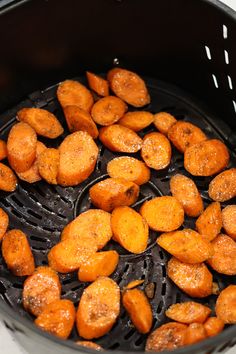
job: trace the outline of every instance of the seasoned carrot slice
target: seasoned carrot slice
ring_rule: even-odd
[[[124,116],[124,115],[127,110],[127,105],[120,98],[113,96],[108,96],[98,100],[93,106],[91,111],[91,115],[94,121],[98,124],[99,124],[103,126],[108,126],[117,122],[120,118]]]
[[[0,241],[1,241],[7,230],[9,225],[9,218],[7,213],[1,208],[0,209]]]
[[[236,242],[230,237],[226,235],[220,234],[212,241],[212,244],[214,249],[214,253],[212,257],[208,260],[209,265],[215,270],[220,273],[228,275],[236,275]]]
[[[208,140],[197,143],[191,146],[185,150],[184,159],[184,166],[187,171],[191,174],[195,176],[211,176],[218,173],[227,167],[229,160],[230,156],[227,147],[221,141],[216,139],[211,139],[213,140]]]
[[[189,295],[193,297],[202,298],[208,296],[212,294],[213,279],[212,275],[204,263],[196,264],[191,264],[183,263],[176,259],[177,258],[172,257],[168,263],[168,267],[167,269],[168,275],[173,282],[183,291]]]
[[[63,109],[67,106],[71,105],[75,105],[84,110],[89,112],[91,109],[94,102],[93,97],[91,93],[85,86],[78,82],[73,80],[66,80],[59,85],[57,91],[57,97]]]
[[[6,142],[0,139],[0,161],[6,158],[7,156],[7,146]]]
[[[126,156],[123,156],[112,159],[107,165],[107,171],[110,177],[115,178],[121,178],[135,183],[139,185],[140,185],[144,184],[148,182],[150,178],[150,169],[143,162],[132,157]]]
[[[211,241],[219,234],[222,227],[222,216],[220,204],[221,203],[215,202],[209,205],[199,217],[196,222],[196,227],[198,232],[205,238],[210,241]]]
[[[108,96],[109,94],[109,86],[108,81],[97,75],[93,73],[87,71],[86,74],[88,82],[89,88],[97,93],[98,95],[103,96]]]
[[[113,210],[111,220],[111,225],[115,240],[120,243],[122,247],[123,247],[127,250],[132,253],[140,253],[145,251],[147,247],[149,232],[147,223],[141,215],[131,208],[127,206],[121,206],[123,207],[118,207]]]
[[[98,279],[85,289],[81,297],[77,313],[76,318],[77,329],[80,336],[86,339],[91,339],[100,337],[110,331],[116,320],[119,314],[120,310],[120,290],[118,286],[112,279],[105,277],[100,277]]]
[[[141,155],[147,166],[156,170],[160,170],[165,168],[170,164],[171,158],[171,146],[169,141],[163,134],[155,132],[145,135],[145,136],[143,140],[143,143],[141,151]]]
[[[160,112],[154,115],[154,124],[155,126],[162,134],[167,135],[169,130],[177,121],[174,116],[166,112]]]
[[[0,190],[1,190],[8,192],[14,192],[17,186],[17,179],[13,171],[7,166],[2,163],[0,163]]]
[[[103,210],[97,209],[91,209],[82,213],[66,226],[63,231],[61,236],[61,240],[64,240],[75,237],[80,237],[80,235],[88,235],[94,238],[96,242],[97,246],[99,250],[103,248],[112,237],[111,220],[111,214]]]
[[[104,145],[109,149],[112,151],[121,152],[132,153],[136,152],[140,150],[142,146],[142,140],[135,132],[128,128],[118,124],[113,124],[115,125],[109,125],[111,126],[101,128],[99,132],[99,138]]]
[[[224,328],[224,322],[220,319],[216,317],[209,317],[204,324],[204,327],[208,337],[211,337],[216,335],[220,333]]]
[[[40,176],[50,184],[57,184],[57,177],[59,169],[60,159],[60,154],[58,150],[53,148],[47,148],[46,150],[42,152],[38,158],[38,168]]]
[[[124,290],[127,290],[132,289],[138,287],[138,286],[143,284],[144,282],[144,280],[133,280],[135,281],[130,281],[132,282],[128,283],[128,285],[124,287]]]
[[[41,177],[39,173],[39,156],[47,149],[45,145],[41,142],[37,141],[36,152],[36,158],[32,166],[26,171],[17,173],[17,174],[20,179],[25,181],[29,183],[33,183],[37,182],[41,180]]]
[[[222,215],[223,227],[226,233],[235,240],[236,240],[236,205],[227,205],[222,211]]]
[[[8,231],[4,236],[2,242],[2,254],[7,266],[14,275],[19,276],[31,275],[34,271],[35,267],[34,260],[30,246],[26,236],[22,231],[14,229],[15,230]]]
[[[186,334],[187,326],[183,324],[175,322],[171,322],[163,325],[158,328],[150,334],[147,340],[146,344],[145,351],[152,352],[171,351],[180,347],[184,346],[185,342],[185,338]]]
[[[208,193],[211,199],[215,200],[213,201],[223,202],[227,201],[231,199],[236,196],[236,168],[232,168],[230,169],[225,171],[216,176],[210,183]]]
[[[80,237],[74,238],[70,238],[61,242],[57,244],[52,248],[48,254],[48,258],[49,266],[55,270],[61,273],[65,273],[74,271],[79,269],[80,266],[94,254],[97,250],[97,245],[94,238],[88,235],[81,235]]]
[[[187,301],[189,302],[179,303],[171,305],[165,313],[167,317],[175,321],[187,324],[196,323],[204,323],[209,316],[211,312],[211,309],[199,303],[194,302],[192,301]]]
[[[217,317],[222,320],[225,324],[235,324],[236,322],[236,308],[235,304],[236,300],[236,285],[230,285],[222,291],[221,292],[216,302],[216,309],[215,307]]]
[[[121,206],[129,206],[136,202],[139,195],[139,186],[132,182],[123,179],[113,178],[109,178],[97,183],[89,189],[89,194],[92,202],[95,206],[104,210],[110,212],[115,208]]]
[[[93,255],[86,261],[81,266],[79,270],[78,275],[80,281],[90,282],[94,281],[100,276],[108,276],[112,274],[115,270],[119,261],[119,254],[115,251],[103,251],[105,252],[100,252],[96,253]]]
[[[147,222],[150,228],[156,231],[166,232],[175,230],[179,228],[182,224],[184,220],[184,210],[182,206],[178,200],[174,197],[168,196],[161,197],[157,197],[149,201],[146,201],[142,206],[140,210],[141,214]]]
[[[199,323],[193,323],[189,325],[186,331],[185,342],[184,344],[186,345],[190,345],[196,343],[197,343],[207,338],[207,334],[203,324]]]
[[[203,238],[200,234],[193,230],[189,229],[184,229],[184,230],[166,233],[162,234],[157,240],[157,244],[171,254],[181,261],[187,263],[194,264],[204,262],[212,256],[214,252],[213,247],[209,241]]]
[[[199,128],[191,123],[183,121],[177,121],[176,123],[172,125],[168,131],[168,137],[176,148],[181,152],[185,152],[186,149],[191,146],[206,140],[207,138],[203,131]]]
[[[26,279],[24,283],[23,292],[23,305],[26,310],[36,316],[37,318],[40,314],[48,304],[60,299],[61,291],[61,286],[58,275],[54,270],[46,266],[42,266],[35,269],[34,273]]]
[[[75,343],[81,346],[93,349],[97,351],[101,351],[104,349],[99,345],[90,341],[78,341]]]
[[[17,119],[28,124],[35,130],[38,135],[44,136],[44,137],[53,139],[58,137],[62,134],[64,130],[62,126],[59,121],[54,114],[44,109],[38,108],[24,108],[17,112]]]
[[[115,95],[119,97],[126,102],[131,105],[135,107],[142,107],[150,103],[150,97],[146,86],[144,81],[135,73],[124,69],[118,68],[114,68],[108,72],[107,78],[110,86]]]
[[[71,333],[75,320],[75,309],[73,303],[69,300],[64,299],[60,300],[57,300],[47,305],[35,321],[35,324],[43,330],[51,334],[63,339],[67,339]]]
[[[17,172],[24,172],[28,170],[32,165],[36,157],[37,139],[36,133],[32,127],[26,123],[21,122],[14,125],[11,129],[8,138],[7,143],[8,159],[9,163],[13,169]]]
[[[138,289],[130,289],[132,290],[127,290],[123,293],[122,300],[123,305],[127,312],[128,312],[132,322],[136,328],[140,333],[145,334],[149,332],[152,326],[153,319],[152,310],[151,306],[148,300],[143,291],[142,291]]]
[[[120,124],[136,132],[137,132],[147,127],[153,122],[154,118],[153,114],[147,111],[132,111],[134,112],[129,112],[124,115],[119,121],[119,125]]]
[[[180,174],[176,174],[171,178],[170,183],[170,189],[172,194],[183,206],[185,212],[188,216],[195,217],[199,216],[199,214],[203,211],[204,205],[203,207],[203,202],[200,194],[194,181],[189,178],[185,176]]]
[[[64,112],[66,119],[67,124],[70,132],[81,131],[85,131],[95,139],[98,137],[98,130],[96,125],[88,112],[74,105],[69,105],[71,106],[67,106],[64,108]]]
[[[59,185],[66,186],[73,186],[78,184],[84,181],[94,170],[98,154],[98,148],[90,135],[86,132],[79,131],[74,133],[67,136],[61,144],[59,148],[60,158],[59,168],[58,173],[57,180]]]

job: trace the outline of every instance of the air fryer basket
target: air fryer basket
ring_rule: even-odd
[[[143,75],[151,95],[151,103],[146,109],[152,112],[167,111],[177,118],[192,122],[204,130],[209,137],[218,137],[226,143],[231,152],[231,165],[236,165],[236,137],[235,133],[236,121],[235,87],[236,83],[236,14],[218,1],[190,0],[89,0],[84,1],[68,0],[32,0],[28,1],[15,1],[0,10],[0,33],[3,52],[0,59],[0,137],[6,139],[11,126],[15,123],[16,111],[23,107],[40,107],[51,111],[59,118],[68,134],[63,113],[56,98],[57,83],[66,78],[74,78],[86,84],[83,74],[86,69],[102,73],[114,65],[126,67]],[[47,251],[59,241],[61,231],[65,225],[80,213],[92,207],[87,193],[91,185],[106,177],[106,164],[116,155],[98,143],[100,152],[95,171],[85,182],[75,188],[63,188],[59,186],[51,186],[42,181],[32,185],[20,181],[17,191],[10,193],[0,192],[0,205],[9,215],[11,228],[20,228],[28,235],[37,265],[47,264]],[[166,322],[165,309],[172,303],[191,299],[179,290],[168,278],[166,274],[168,255],[155,244],[157,233],[151,231],[148,249],[141,255],[130,254],[113,241],[105,249],[115,249],[121,254],[119,265],[112,277],[122,287],[134,279],[144,279],[143,290],[148,283],[155,283],[154,297],[151,301],[154,317],[153,329]],[[74,328],[69,341],[62,341],[43,332],[32,324],[32,317],[23,310],[21,299],[23,279],[12,275],[7,269],[0,254],[0,314],[6,326],[30,353],[40,354],[92,352],[88,349],[79,347],[72,342],[79,338]],[[123,307],[119,319],[110,332],[96,341],[108,351],[135,352],[144,350],[147,336],[139,334],[132,325]],[[156,196],[169,194],[169,178],[178,172],[187,174],[183,167],[183,156],[173,148],[171,165],[161,172],[153,171],[151,181],[142,186],[139,199],[134,206],[137,210],[144,201]],[[192,346],[177,350],[176,353],[219,353],[235,344],[236,326],[232,326],[216,337]],[[78,281],[76,273],[60,275],[62,286],[62,297],[72,300],[77,305],[83,290],[88,285]],[[195,178],[206,207],[210,202],[207,191],[210,178]],[[235,277],[223,276],[213,272],[214,279],[222,290],[229,284],[236,283]],[[216,296],[212,296],[199,301],[214,308]],[[53,142],[45,140],[47,146],[57,146],[62,141],[62,137]],[[184,227],[194,227],[194,220],[186,217]],[[142,132],[141,137],[155,128],[151,126]]]

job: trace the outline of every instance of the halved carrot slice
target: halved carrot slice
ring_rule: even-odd
[[[44,179],[50,184],[57,184],[57,177],[59,169],[60,161],[60,154],[58,150],[58,149],[51,148],[47,148],[46,150],[41,153],[38,159],[38,168],[40,176]]]
[[[236,196],[236,168],[232,168],[230,169],[225,171],[216,176],[210,183],[208,192],[211,199],[215,200],[213,201],[223,202],[227,201],[231,199]]]
[[[103,96],[108,96],[109,94],[109,86],[108,81],[102,78],[102,77],[88,71],[86,73],[88,84],[91,90],[95,91],[98,95]]]
[[[144,282],[144,280],[140,280],[142,279],[138,280],[134,280],[127,284],[129,285],[125,286],[123,290],[127,290],[132,289],[138,287],[138,286],[143,284]]]
[[[0,139],[0,161],[6,158],[7,156],[7,146],[6,142]]]
[[[184,344],[187,345],[191,345],[199,342],[207,338],[207,334],[204,325],[200,323],[193,323],[189,325],[186,331],[185,342]]]
[[[13,171],[7,166],[0,162],[0,177],[1,175],[0,182],[0,190],[1,190],[8,192],[14,192],[17,186],[17,179]]]
[[[119,121],[119,125],[120,124],[136,132],[137,132],[144,129],[150,125],[153,122],[154,118],[153,114],[147,111],[134,111],[126,113]]]
[[[236,240],[236,205],[227,205],[222,211],[222,218],[224,230],[225,230],[227,234],[235,240]]]
[[[199,303],[192,301],[188,301],[183,303],[178,303],[171,305],[165,313],[167,317],[175,321],[187,324],[196,323],[204,323],[209,316],[211,312],[210,308]]]
[[[154,124],[155,126],[162,134],[167,135],[169,130],[177,121],[174,116],[166,112],[159,112],[154,115]]]
[[[204,327],[208,337],[211,337],[216,335],[220,333],[224,328],[224,322],[220,319],[217,317],[209,317],[205,323],[204,322]]]
[[[222,227],[222,216],[220,203],[216,202],[213,202],[206,208],[196,221],[196,227],[198,232],[205,238],[210,241],[211,241],[219,234]]]
[[[163,134],[155,132],[145,135],[145,136],[143,140],[143,143],[141,151],[141,155],[147,166],[156,170],[160,170],[165,168],[170,164],[171,158],[171,146],[169,141]]]
[[[222,290],[216,302],[216,309],[215,307],[217,317],[222,320],[225,324],[235,324],[236,322],[236,311],[235,307],[236,293],[236,285],[230,285],[223,290]]]
[[[94,121],[98,124],[99,124],[103,126],[107,126],[113,124],[118,121],[121,117],[123,117],[125,113],[127,110],[127,105],[120,98],[113,96],[106,96],[106,97],[99,99],[93,106],[91,111],[91,115]]]
[[[0,241],[1,241],[8,228],[9,224],[9,218],[7,213],[1,208],[0,209]]]

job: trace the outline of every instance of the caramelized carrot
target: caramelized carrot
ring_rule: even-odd
[[[141,151],[141,155],[147,166],[156,170],[160,170],[165,168],[170,164],[171,158],[171,146],[169,141],[163,134],[155,132],[145,135],[145,136],[143,140],[143,143]]]
[[[91,115],[93,119],[96,123],[101,125],[103,126],[107,126],[113,124],[118,121],[121,117],[123,117],[125,113],[127,110],[127,106],[120,98],[113,96],[106,96],[106,97],[99,99],[93,106],[91,111]]]
[[[50,184],[57,184],[57,177],[59,169],[60,161],[60,154],[58,150],[53,148],[47,148],[46,150],[41,153],[38,159],[38,167],[39,173],[42,177],[45,180]]]
[[[236,285],[230,285],[223,290],[222,290],[216,302],[216,309],[215,307],[217,317],[221,320],[226,324],[235,324],[236,322],[236,308],[235,304],[236,300]]]
[[[189,345],[197,343],[207,338],[207,334],[203,324],[199,323],[193,323],[189,325],[186,331],[185,341],[184,345]]]
[[[6,191],[7,192],[14,192],[17,186],[17,179],[13,171],[7,166],[0,162],[0,190]]]
[[[109,86],[108,81],[97,75],[88,71],[86,73],[88,84],[91,90],[95,91],[98,95],[103,96],[108,96],[109,94]]]
[[[0,209],[0,243],[3,238],[8,228],[9,224],[9,218],[7,213],[1,208]]]
[[[154,118],[153,114],[147,111],[134,111],[126,113],[119,121],[119,125],[120,124],[136,132],[137,132],[144,129],[150,125],[153,122]]]
[[[6,142],[0,139],[0,161],[6,158],[7,156],[7,147]]]
[[[215,200],[213,201],[223,202],[227,201],[231,199],[236,196],[236,168],[232,168],[230,169],[225,171],[216,176],[210,183],[208,192],[211,199]]]
[[[162,134],[167,135],[169,130],[177,121],[174,116],[166,112],[160,112],[154,115],[154,124],[155,126]]]
[[[192,301],[188,301],[183,303],[179,303],[171,305],[165,313],[167,317],[175,321],[187,324],[190,324],[195,322],[200,323],[204,323],[210,314],[211,312],[210,308],[207,307],[199,303],[197,303]]]
[[[215,202],[209,205],[199,217],[196,222],[196,227],[198,231],[201,235],[208,240],[211,241],[219,234],[222,227],[222,216],[220,204],[221,203]]]
[[[204,327],[208,337],[211,337],[216,335],[220,333],[224,328],[224,322],[220,319],[216,317],[209,317],[204,324]]]
[[[236,240],[236,205],[228,205],[223,209],[222,214],[223,227],[227,234],[235,240]]]

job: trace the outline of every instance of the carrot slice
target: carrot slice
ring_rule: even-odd
[[[127,290],[132,289],[138,287],[138,286],[143,284],[144,282],[144,280],[134,280],[129,283],[128,284],[128,285],[124,287],[124,290]]]
[[[26,236],[22,231],[13,229],[15,230],[8,231],[4,236],[2,242],[2,254],[7,266],[14,275],[19,276],[31,275],[34,271],[35,267],[34,260],[30,246]]]
[[[183,303],[179,303],[171,305],[165,313],[167,317],[177,322],[179,322],[187,324],[196,323],[204,323],[209,316],[211,312],[211,309],[199,303],[193,302],[195,301],[188,301]]]
[[[207,334],[203,324],[199,323],[193,323],[189,325],[186,331],[185,341],[184,345],[189,345],[197,343],[207,338]]]
[[[97,183],[89,189],[89,194],[92,202],[95,206],[104,210],[110,212],[115,208],[121,206],[129,206],[136,202],[139,194],[139,186],[132,182],[127,181],[122,179],[114,178],[109,178]]]
[[[219,234],[222,227],[222,216],[220,204],[221,203],[215,202],[209,205],[199,217],[196,221],[196,227],[198,232],[205,238],[210,241],[211,241]]]
[[[220,319],[216,317],[209,317],[205,323],[204,322],[204,327],[208,337],[211,337],[216,335],[220,333],[224,328],[224,322]]]
[[[40,176],[44,179],[50,184],[57,184],[57,177],[59,169],[60,159],[60,154],[58,150],[53,148],[47,148],[46,150],[42,152],[38,158],[38,168]]]
[[[5,234],[8,228],[9,224],[9,218],[7,213],[1,208],[0,209],[0,242],[3,238],[3,237]]]
[[[24,283],[23,292],[23,305],[26,310],[36,316],[40,316],[39,315],[49,303],[60,299],[61,291],[61,285],[57,274],[54,270],[46,266],[42,266],[35,269],[34,273],[26,279]]]
[[[7,156],[7,146],[6,142],[0,139],[0,161],[6,158]]]
[[[96,253],[89,258],[86,262],[82,264],[79,270],[78,275],[80,281],[90,282],[94,281],[100,276],[108,276],[112,274],[115,270],[119,261],[119,254],[115,251],[103,251],[105,252],[100,252]]]
[[[174,116],[166,112],[160,112],[154,115],[154,124],[155,126],[162,134],[167,135],[169,130],[177,121]]]
[[[109,86],[108,81],[97,75],[93,73],[87,71],[86,74],[88,82],[88,84],[91,90],[95,91],[98,95],[103,96],[108,96],[109,94]]]
[[[156,231],[166,232],[175,230],[179,228],[182,224],[184,220],[184,210],[182,206],[179,202],[175,197],[167,196],[157,197],[149,201],[146,201],[142,206],[140,210],[141,214],[147,222],[150,228]]]
[[[120,124],[136,132],[137,132],[144,129],[150,125],[153,122],[154,118],[153,114],[147,111],[132,111],[134,112],[129,112],[124,115],[119,121],[119,125]]]
[[[7,166],[2,163],[0,163],[0,190],[1,190],[8,192],[14,192],[17,186],[17,179],[13,171]]]
[[[145,251],[147,247],[148,238],[149,234],[148,226],[144,218],[138,213],[134,210],[126,206],[118,207],[113,210],[111,218],[111,225],[115,240],[120,243],[122,247],[123,247],[127,250],[132,253],[140,253]]]
[[[236,168],[232,168],[223,172],[218,175],[210,182],[209,187],[208,193],[211,199],[215,200],[213,201],[223,202],[227,201],[231,199],[236,196]]]
[[[67,106],[71,105],[75,105],[84,110],[89,112],[91,109],[94,102],[93,97],[91,93],[85,86],[78,82],[73,80],[66,80],[59,85],[57,91],[57,97],[63,109]]]
[[[105,277],[100,277],[93,283],[85,289],[80,300],[76,318],[77,329],[80,336],[86,339],[91,339],[100,337],[110,331],[116,320],[119,314],[120,310],[120,290],[118,286],[112,279]]]
[[[225,230],[227,234],[235,240],[236,240],[236,205],[227,205],[222,211],[222,218],[224,230]]]
[[[150,103],[150,97],[146,86],[144,81],[135,73],[124,69],[118,68],[114,68],[108,72],[107,78],[111,88],[115,95],[119,97],[126,102],[131,105],[135,107],[142,107]]]
[[[81,346],[93,349],[97,351],[103,351],[103,348],[99,345],[90,341],[78,341],[75,343]]]
[[[75,309],[73,303],[69,300],[64,299],[60,300],[57,300],[47,305],[35,321],[35,324],[39,327],[44,331],[48,332],[51,334],[63,339],[67,339],[71,333],[75,320]]]
[[[142,140],[135,132],[128,128],[118,124],[113,124],[115,125],[109,125],[111,126],[101,128],[99,132],[99,138],[104,145],[109,149],[112,151],[121,152],[132,153],[136,152],[140,150],[142,146]]]
[[[38,108],[24,108],[17,112],[17,119],[28,124],[35,130],[37,134],[48,138],[53,139],[58,137],[62,134],[64,130],[62,126],[59,121],[54,114],[44,109]]]
[[[189,264],[181,262],[175,258],[173,256],[168,263],[167,271],[168,275],[173,282],[183,291],[189,295],[193,297],[202,298],[208,296],[212,294],[213,280],[212,274],[210,273],[208,269],[204,263],[196,264]]]
[[[120,98],[113,96],[106,96],[106,97],[99,99],[93,106],[91,111],[91,115],[93,119],[96,123],[101,125],[103,126],[107,126],[113,124],[119,120],[124,115],[127,110],[127,106]]]
[[[216,302],[216,309],[215,307],[217,317],[222,320],[225,324],[235,324],[236,322],[236,309],[235,305],[236,299],[236,285],[230,285],[223,290],[222,290]]]
[[[184,166],[187,171],[191,174],[195,176],[211,176],[218,173],[228,166],[229,158],[230,158],[228,150],[226,146],[221,141],[216,139],[211,139],[213,140],[208,140],[192,145],[185,150],[184,159]]]
[[[154,132],[149,134],[148,134],[144,137],[141,151],[141,155],[147,166],[156,170],[160,170],[165,168],[170,164],[171,158],[171,146],[169,141],[163,134]]]
[[[35,132],[29,124],[21,122],[14,125],[11,129],[8,138],[7,142],[8,160],[11,167],[17,172],[24,172],[28,170],[32,165],[36,157],[37,137]]]
[[[133,289],[131,290],[127,290],[123,293],[122,300],[123,305],[130,317],[132,322],[136,328],[140,333],[145,334],[149,332],[152,326],[153,320],[153,318],[152,309],[148,300],[144,293],[141,290],[137,289]]]

